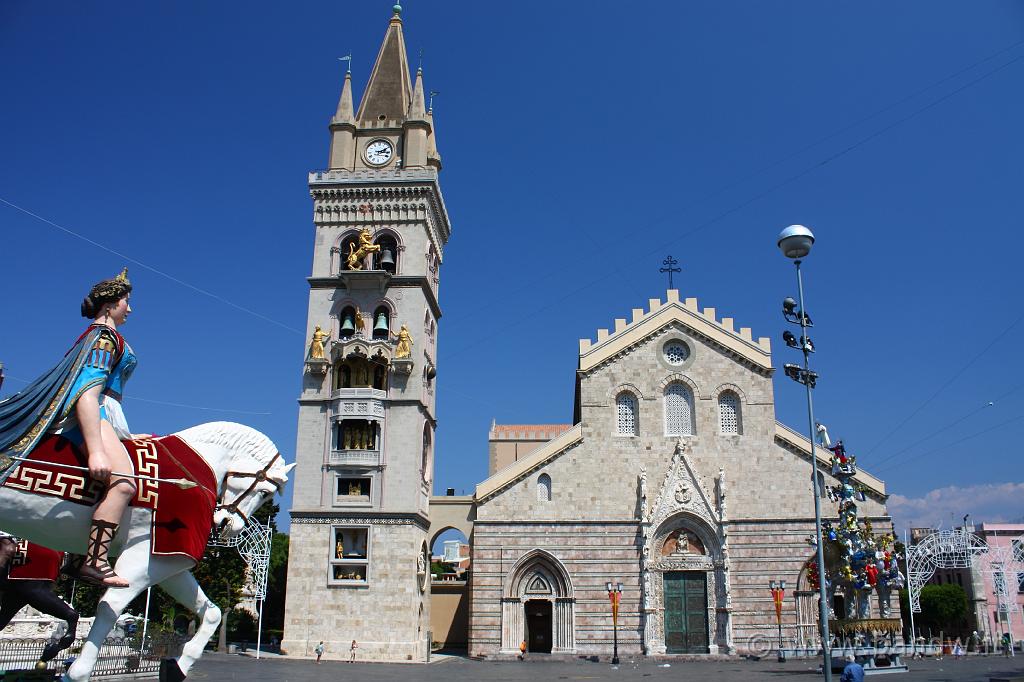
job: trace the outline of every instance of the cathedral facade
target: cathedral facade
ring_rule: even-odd
[[[570,655],[609,655],[616,640],[607,588],[621,589],[618,617],[618,649],[624,655],[713,655],[766,650],[775,640],[776,621],[769,581],[786,580],[788,588],[782,626],[790,643],[816,643],[817,594],[808,581],[805,563],[813,554],[814,517],[809,440],[775,420],[770,342],[742,327],[670,289],[665,300],[655,299],[580,344],[573,427],[492,475],[475,488],[469,654],[494,658],[513,657],[525,641],[528,650]],[[883,483],[862,471],[858,477],[860,514],[880,532],[891,529]],[[839,483],[830,474],[830,451],[814,449],[827,486]]]

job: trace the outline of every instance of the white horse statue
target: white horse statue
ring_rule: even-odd
[[[207,598],[190,572],[195,563],[191,557],[179,554],[152,555],[151,523],[154,511],[129,506],[111,549],[112,554],[119,553],[114,569],[131,584],[128,588],[107,589],[97,608],[96,617],[83,649],[62,679],[77,682],[88,681],[102,644],[124,608],[139,594],[150,586],[159,585],[173,598],[195,613],[200,623],[195,635],[185,644],[182,654],[176,661],[180,676],[172,669],[170,675],[182,680],[201,655],[205,646],[220,624],[222,611]],[[276,492],[282,491],[293,464],[286,464],[270,439],[252,428],[230,422],[215,422],[197,426],[174,434],[194,450],[209,466],[217,483],[213,522],[223,536],[230,537],[241,532],[251,514]],[[19,537],[54,549],[80,554],[85,554],[92,508],[82,504],[8,487],[0,487],[0,528]]]

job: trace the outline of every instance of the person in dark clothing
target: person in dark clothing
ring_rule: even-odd
[[[858,663],[852,655],[846,657],[847,663],[841,675],[840,682],[863,682],[865,676],[863,667]]]

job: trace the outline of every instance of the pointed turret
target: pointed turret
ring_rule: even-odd
[[[361,127],[387,121],[402,121],[408,112],[411,100],[410,75],[402,29],[401,10],[400,5],[395,5],[393,16],[390,21],[356,117]]]
[[[423,82],[422,67],[417,72],[412,99],[404,125],[405,137],[405,152],[404,163],[407,168],[426,168],[428,159],[429,145],[428,137],[431,133],[430,123],[426,112]]]
[[[331,123],[348,123],[355,124],[353,99],[352,95],[351,76],[351,72],[346,72],[342,91],[336,113]]]
[[[341,95],[335,116],[331,119],[330,128],[332,137],[329,164],[330,169],[353,169],[355,161],[355,141],[356,123],[353,113],[353,103],[351,81],[351,72],[346,72]]]
[[[418,68],[414,84],[412,101],[408,113],[408,120],[426,120],[426,111],[425,98],[423,84],[423,75],[422,68]]]

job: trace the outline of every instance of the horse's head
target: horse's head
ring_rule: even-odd
[[[192,446],[221,477],[213,521],[218,532],[229,537],[240,533],[253,513],[261,507],[274,493],[283,492],[289,473],[295,464],[287,464],[272,441],[265,435],[250,427],[230,422],[212,422],[187,429],[175,434]]]
[[[295,464],[286,464],[279,453],[275,453],[269,462],[262,466],[254,460],[227,471],[213,518],[214,526],[220,534],[229,537],[235,536],[242,531],[251,515],[276,493],[282,493],[287,482],[289,473]]]

